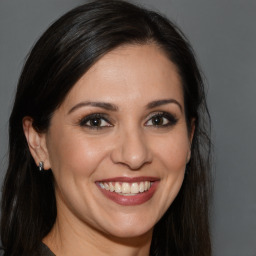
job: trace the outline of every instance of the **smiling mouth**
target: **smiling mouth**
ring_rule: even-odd
[[[142,181],[140,182],[99,182],[99,186],[103,189],[112,192],[122,195],[127,196],[133,196],[144,192],[149,190],[153,183],[154,182],[148,181]]]
[[[109,199],[120,205],[127,206],[131,206],[140,205],[146,202],[152,198],[157,189],[160,179],[156,177],[117,177],[113,178],[96,181],[96,184],[105,197]]]

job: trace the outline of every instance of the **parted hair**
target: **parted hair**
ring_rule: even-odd
[[[54,178],[51,170],[40,173],[30,153],[23,130],[22,121],[25,116],[30,116],[33,120],[33,127],[40,133],[46,132],[51,123],[52,114],[61,104],[73,86],[86,71],[104,55],[117,47],[127,44],[142,45],[152,43],[156,44],[176,66],[182,81],[186,118],[188,131],[191,127],[191,120],[195,122],[194,136],[191,147],[191,159],[187,165],[183,184],[176,198],[160,221],[154,227],[153,236],[150,252],[150,256],[211,256],[211,247],[209,227],[209,196],[211,191],[210,174],[210,157],[211,153],[210,128],[210,118],[206,103],[204,85],[201,73],[196,62],[195,55],[187,39],[174,23],[158,13],[122,0],[95,0],[80,6],[68,12],[51,25],[37,42],[31,51],[24,66],[19,80],[13,108],[9,121],[9,163],[3,186],[1,209],[1,230],[2,248],[7,256],[28,256],[35,250],[51,229],[56,219],[56,201],[54,189]]]

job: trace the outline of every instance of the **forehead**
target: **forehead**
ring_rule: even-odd
[[[106,54],[93,65],[81,78],[73,87],[67,97],[64,103],[82,100],[91,100],[112,101],[122,104],[125,97],[127,103],[130,99],[130,104],[134,101],[146,102],[160,98],[173,97],[180,101],[183,105],[183,93],[181,81],[177,68],[168,58],[164,52],[159,47],[154,44],[149,44],[145,45],[126,45],[115,49]]]

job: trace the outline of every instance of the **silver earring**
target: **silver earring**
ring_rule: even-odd
[[[38,167],[39,171],[43,171],[44,169],[44,164],[42,160],[41,162],[40,160],[39,165]]]

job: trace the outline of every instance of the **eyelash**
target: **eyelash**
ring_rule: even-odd
[[[153,124],[149,126],[153,126],[157,128],[163,128],[172,126],[176,124],[178,120],[174,115],[167,112],[156,112],[158,113],[153,113],[150,117],[146,123],[148,123],[150,120],[152,123],[153,118],[159,118],[157,119],[161,118],[163,123],[161,124],[157,124],[159,125],[155,124],[155,125]],[[167,119],[165,120],[162,119]]]
[[[79,121],[79,125],[82,127],[85,127],[91,129],[95,129],[97,130],[102,129],[107,127],[111,127],[113,126],[108,119],[107,119],[105,114],[99,113],[94,113],[96,114],[91,114],[83,118]],[[91,122],[97,120],[101,122],[102,122],[102,120],[108,124],[108,125],[103,126],[99,126],[89,125],[86,123]]]
[[[106,128],[111,127],[113,126],[108,119],[105,114],[99,113],[94,113],[96,114],[91,114],[83,118],[79,121],[79,125],[82,127],[87,127],[85,128],[97,130]],[[153,113],[146,122],[146,124],[150,122],[151,120],[152,125],[145,125],[148,126],[152,126],[155,128],[163,128],[172,126],[176,124],[178,120],[175,116],[167,112],[156,112],[158,113]],[[97,121],[96,122],[100,121],[100,125],[101,125],[103,120],[107,125],[100,126],[96,126],[92,124],[93,121]],[[153,124],[152,120],[155,118],[155,121],[160,119],[160,124]],[[90,123],[90,124],[87,123],[91,122]]]

